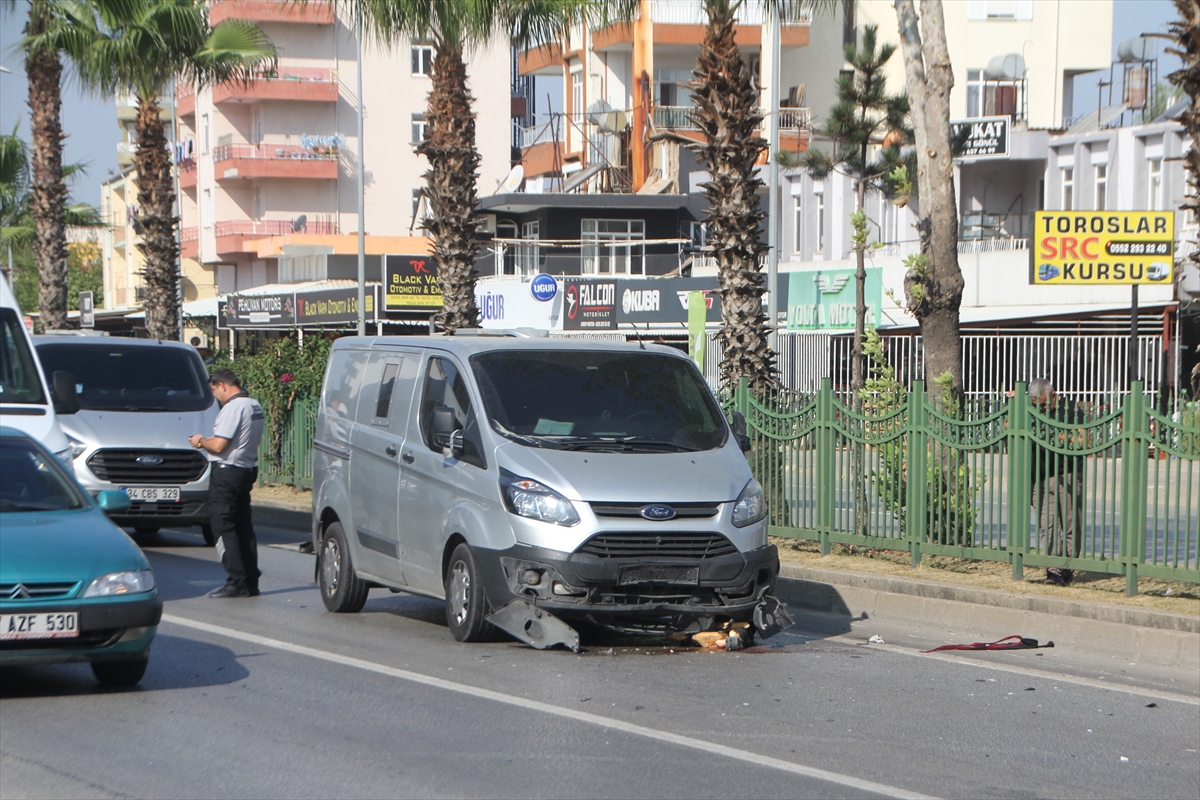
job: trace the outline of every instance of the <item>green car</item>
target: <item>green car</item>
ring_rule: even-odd
[[[149,563],[137,545],[105,516],[128,509],[131,502],[122,491],[103,491],[94,501],[51,453],[27,435],[12,428],[0,427],[0,665],[61,662],[89,662],[98,681],[108,685],[130,686],[139,682],[146,671],[150,647],[163,611]]]

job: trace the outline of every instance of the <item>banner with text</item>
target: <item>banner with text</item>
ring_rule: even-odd
[[[386,255],[385,260],[385,310],[390,312],[401,311],[415,311],[441,308],[443,303],[436,262],[429,255]]]
[[[564,278],[563,330],[611,330],[617,328],[617,290],[618,282],[614,279],[598,279]]]
[[[357,323],[358,313],[357,287],[312,292],[296,292],[296,323],[303,326],[328,324],[332,325]],[[380,287],[376,282],[365,286],[364,305],[365,321],[372,322],[376,320],[377,294]]]
[[[1030,267],[1029,283],[1033,285],[1140,284],[1171,285],[1173,278],[1175,224],[1173,211],[1142,211],[1120,212],[1092,211],[1037,211],[1034,220],[1034,244]]]
[[[788,274],[787,328],[791,330],[812,330],[851,329],[855,328],[856,302],[855,270],[850,269],[795,271]],[[882,268],[867,268],[865,285],[866,317],[867,324],[879,328],[882,320],[881,310],[883,292]]]

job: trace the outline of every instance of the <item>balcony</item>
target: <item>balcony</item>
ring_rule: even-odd
[[[180,242],[180,256],[184,258],[198,258],[199,254],[199,229],[195,227],[180,228],[179,234]]]
[[[184,118],[194,116],[195,112],[195,84],[177,83],[176,90],[176,112],[179,117]]]
[[[179,162],[179,187],[182,189],[191,189],[196,187],[198,178],[197,165],[194,159],[188,158]]]
[[[217,222],[215,226],[216,248],[218,255],[255,252],[251,243],[264,238],[289,234],[295,232],[293,222],[289,220],[236,220],[232,221]],[[334,235],[337,231],[333,222],[324,222],[308,221],[299,232],[314,235]]]
[[[218,181],[264,178],[289,179],[315,179],[332,180],[338,177],[338,156],[337,147],[313,148],[291,145],[231,145],[220,146],[214,149],[215,170]]]
[[[317,2],[300,3],[295,0],[215,0],[209,4],[209,16],[210,24],[215,25],[224,20],[231,19],[245,20],[257,23],[287,23],[317,25],[332,25],[335,20],[332,4]]]
[[[117,142],[117,160],[119,167],[124,168],[133,164],[134,156],[137,151],[137,144],[132,142]]]
[[[338,85],[336,72],[330,69],[286,67],[281,66],[273,77],[258,77],[242,82],[228,82],[217,85],[213,90],[213,104],[232,103],[253,103],[270,100],[327,103],[335,103],[338,98]]]
[[[651,12],[654,25],[654,44],[659,45],[676,45],[697,46],[703,41],[707,18],[701,0],[654,0],[651,4]],[[735,40],[741,46],[762,46],[762,24],[768,13],[762,0],[746,0],[739,5],[735,14]],[[795,11],[793,15],[783,20],[781,28],[781,45],[785,47],[804,46],[809,43],[809,28],[812,17],[812,6],[806,3]],[[593,50],[600,51],[610,49],[627,50],[633,36],[633,25],[621,23],[595,31],[593,38]]]

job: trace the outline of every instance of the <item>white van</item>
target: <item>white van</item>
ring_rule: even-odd
[[[74,460],[69,442],[59,425],[47,382],[39,361],[36,357],[29,332],[23,323],[23,316],[6,278],[0,276],[0,425],[18,429],[36,440],[52,452],[70,469]]]
[[[583,621],[626,632],[673,633],[709,630],[726,623],[751,622],[763,637],[778,631],[786,614],[771,595],[779,570],[778,550],[767,542],[766,502],[743,454],[745,432],[732,430],[704,379],[690,360],[672,348],[590,341],[457,335],[453,337],[346,337],[334,342],[326,373],[314,441],[313,504],[317,578],[326,607],[336,612],[358,612],[375,586],[443,599],[450,631],[460,641],[482,641],[497,627],[538,648],[561,644],[578,650],[580,638],[568,622]]]

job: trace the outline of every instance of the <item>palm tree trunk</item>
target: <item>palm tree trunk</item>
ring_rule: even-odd
[[[473,100],[467,86],[466,68],[461,52],[438,44],[436,49],[426,115],[427,134],[417,151],[429,160],[425,190],[431,213],[422,226],[433,235],[433,256],[438,269],[444,309],[434,316],[437,327],[447,331],[479,327],[479,313],[475,300],[475,260],[477,249],[475,216],[477,171],[480,159],[476,146]]]
[[[768,248],[759,238],[759,227],[763,217],[756,190],[763,184],[755,175],[755,163],[767,145],[758,132],[762,117],[757,108],[758,99],[749,67],[735,42],[734,16],[730,4],[705,0],[708,22],[693,79],[690,84],[696,106],[693,118],[706,138],[692,147],[710,174],[704,193],[711,206],[707,221],[707,238],[718,266],[718,291],[722,304],[722,328],[719,336],[725,350],[720,369],[722,383],[731,387],[743,376],[754,382],[771,380],[775,358],[768,345],[768,325],[762,302],[764,287],[758,259]]]
[[[158,98],[152,95],[143,97],[139,92],[136,125],[138,140],[134,161],[138,174],[138,190],[139,220],[142,227],[141,242],[137,245],[144,258],[146,328],[151,338],[162,340],[180,340],[180,310],[178,292],[178,246],[175,236],[175,227],[178,221],[174,213],[175,198],[169,153]]]
[[[67,313],[67,254],[64,217],[67,193],[62,171],[62,151],[64,139],[61,122],[61,79],[62,67],[58,54],[52,50],[27,52],[25,64],[28,86],[32,147],[30,194],[36,233],[34,255],[39,277],[39,301],[40,323],[43,330],[65,328]],[[36,2],[31,8],[26,33],[31,36],[42,32],[46,22]]]

